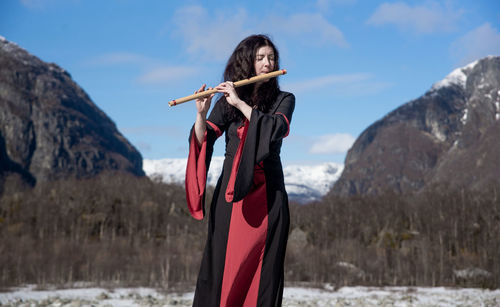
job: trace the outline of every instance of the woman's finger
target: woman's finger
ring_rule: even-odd
[[[195,90],[195,94],[201,92],[205,90],[206,84],[203,84],[196,92]]]

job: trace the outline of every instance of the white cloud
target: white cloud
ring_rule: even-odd
[[[316,5],[320,11],[325,11],[329,10],[332,5],[350,5],[355,4],[357,0],[318,0],[316,1]]]
[[[119,66],[121,65],[138,67],[142,72],[136,79],[139,84],[158,85],[168,84],[175,80],[180,80],[191,77],[198,71],[195,67],[185,66],[170,66],[166,64],[161,60],[152,58],[138,54],[123,52],[116,52],[102,55],[89,60],[85,64],[100,66]]]
[[[285,80],[282,84],[282,87],[295,93],[299,93],[327,89],[336,95],[350,96],[369,95],[377,93],[391,86],[391,83],[376,81],[374,75],[369,73],[354,73],[352,74],[335,74],[317,77],[311,79],[288,83]]]
[[[314,142],[309,151],[312,154],[339,154],[346,153],[351,147],[356,139],[352,135],[345,133],[337,133],[335,134],[330,134],[317,137],[316,141]]]
[[[190,77],[196,74],[198,72],[194,67],[179,66],[175,67],[161,67],[155,68],[150,70],[138,77],[137,82],[144,84],[152,84],[159,85],[164,84],[168,85],[170,83],[175,80],[179,80]]]
[[[65,5],[69,3],[70,4],[77,4],[81,1],[79,0],[19,0],[20,3],[25,7],[29,9],[36,10],[44,10],[48,8],[63,4]]]
[[[496,29],[492,27],[489,23],[486,23],[468,32],[451,45],[451,51],[453,56],[458,59],[460,65],[465,65],[478,59],[490,55],[500,55],[500,32]]]
[[[30,9],[39,9],[43,8],[48,4],[55,1],[51,0],[20,0],[21,4]]]
[[[373,25],[379,25],[392,24],[405,31],[412,31],[419,34],[425,34],[439,32],[447,32],[455,29],[464,10],[456,10],[447,5],[444,7],[436,2],[427,2],[423,5],[410,6],[404,2],[388,3],[387,2],[380,5],[366,23]]]
[[[302,92],[314,90],[330,86],[344,85],[349,84],[356,83],[370,79],[372,76],[371,74],[363,73],[357,73],[353,74],[348,74],[340,75],[336,74],[318,77],[311,79],[303,81],[292,83],[285,83],[287,88],[292,88],[296,92]]]
[[[229,11],[218,10],[210,11],[201,6],[187,6],[176,11],[171,32],[182,40],[188,53],[192,55],[197,55],[207,59],[221,61],[226,60],[230,55],[239,41],[249,35],[255,33],[272,34],[277,37],[283,36],[288,38],[287,42],[294,44],[312,43],[316,45],[333,45],[343,47],[348,46],[342,32],[320,14],[307,14],[303,13],[286,16],[249,16],[246,10],[242,8]]]
[[[348,47],[349,45],[345,39],[343,34],[336,26],[332,24],[320,14],[313,14],[299,13],[288,16],[281,16],[270,18],[263,23],[268,27],[266,28],[272,29],[278,34],[287,36],[294,40],[294,43],[304,43],[316,45],[335,45],[341,47]]]
[[[113,52],[115,53],[110,53],[99,56],[92,59],[87,62],[88,64],[95,65],[113,65],[128,64],[145,65],[149,65],[154,63],[158,61],[139,54],[132,53],[126,52]]]
[[[174,19],[174,34],[182,38],[187,46],[187,51],[192,54],[200,54],[205,57],[217,60],[226,60],[238,42],[243,38],[250,33],[244,26],[248,19],[246,11],[242,9],[234,11],[230,14],[225,14],[221,11],[215,12],[215,17],[207,11],[204,7],[198,6],[187,6],[176,11]]]

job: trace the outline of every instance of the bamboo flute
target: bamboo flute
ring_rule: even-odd
[[[254,83],[265,80],[282,75],[286,74],[288,72],[284,69],[279,70],[263,74],[246,79],[234,82],[234,86],[235,88],[249,84]],[[208,96],[217,92],[216,88],[211,90],[206,90],[202,92],[177,99],[172,100],[168,103],[170,107],[175,106],[188,101]]]

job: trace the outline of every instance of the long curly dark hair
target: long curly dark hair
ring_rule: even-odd
[[[274,64],[273,71],[279,70],[279,54],[277,49],[268,36],[262,35],[252,35],[242,40],[235,49],[227,62],[223,77],[225,81],[236,81],[246,79],[256,75],[254,63],[256,58],[256,54],[259,48],[266,46],[272,47],[274,54]],[[240,99],[244,101],[249,105],[256,108],[261,111],[268,112],[280,91],[278,82],[278,78],[272,78],[268,81],[255,83],[236,88],[236,91]],[[225,103],[226,115],[229,120],[243,119],[244,117],[240,111],[225,101],[224,97],[221,97]]]

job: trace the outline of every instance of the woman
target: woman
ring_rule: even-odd
[[[190,135],[190,146],[186,176],[186,189],[188,206],[193,217],[200,220],[205,216],[204,196],[207,173],[216,139],[225,132],[226,149],[223,170],[215,189],[210,211],[207,240],[196,288],[193,306],[281,306],[284,274],[283,267],[289,224],[288,198],[285,189],[280,154],[282,139],[287,136],[295,102],[293,94],[280,91],[276,78],[234,89],[232,82],[279,69],[279,54],[271,40],[265,35],[252,35],[239,43],[227,63],[224,74],[224,82],[215,88],[222,96],[216,103],[207,120],[207,114],[210,107],[212,96],[196,100],[197,112],[196,120]],[[204,84],[197,92],[205,90]]]

